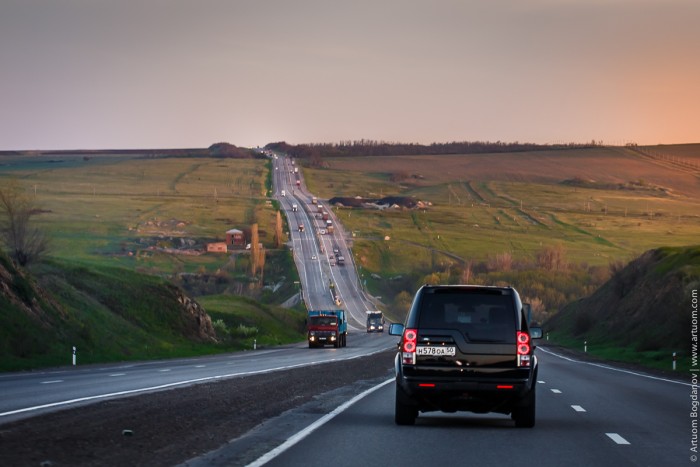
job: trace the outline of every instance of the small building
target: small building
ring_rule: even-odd
[[[226,244],[230,247],[241,247],[239,248],[245,247],[246,241],[244,233],[240,230],[236,229],[232,229],[226,232]]]
[[[207,246],[207,252],[220,253],[225,253],[228,251],[228,247],[226,242],[216,242],[212,243],[209,243],[205,246]]]

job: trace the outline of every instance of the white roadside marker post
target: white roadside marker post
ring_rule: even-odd
[[[72,365],[75,366],[76,364],[76,348],[74,345],[72,348]]]

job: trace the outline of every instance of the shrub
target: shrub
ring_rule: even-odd
[[[221,319],[218,319],[214,321],[213,320],[212,325],[218,337],[222,337],[225,335],[229,334],[229,330],[228,327],[225,322]]]

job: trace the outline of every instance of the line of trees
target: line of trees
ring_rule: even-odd
[[[320,160],[324,157],[371,156],[428,155],[469,154],[537,151],[587,148],[601,146],[602,142],[591,141],[587,143],[545,144],[511,142],[465,141],[461,142],[435,143],[428,145],[409,143],[400,143],[360,139],[343,141],[336,143],[316,143],[293,145],[283,142],[268,143],[265,149],[283,152],[297,158],[309,159],[311,166],[320,164]]]

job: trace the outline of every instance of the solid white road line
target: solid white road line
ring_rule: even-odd
[[[606,433],[607,436],[613,440],[616,444],[621,445],[629,445],[630,443],[625,439],[623,437],[616,433]]]
[[[612,366],[582,361],[563,356],[551,351],[545,349],[541,347],[536,347],[540,350],[550,355],[575,363],[584,364],[596,367],[628,374],[655,380],[688,386],[692,386],[692,384],[681,381],[673,380],[649,375],[642,373],[622,369],[613,367]]]
[[[270,461],[284,452],[308,436],[314,431],[322,426],[363,398],[386,385],[395,381],[395,378],[391,378],[363,392],[324,416],[301,431],[292,436],[276,448],[270,451],[246,466],[248,467],[259,467]]]

